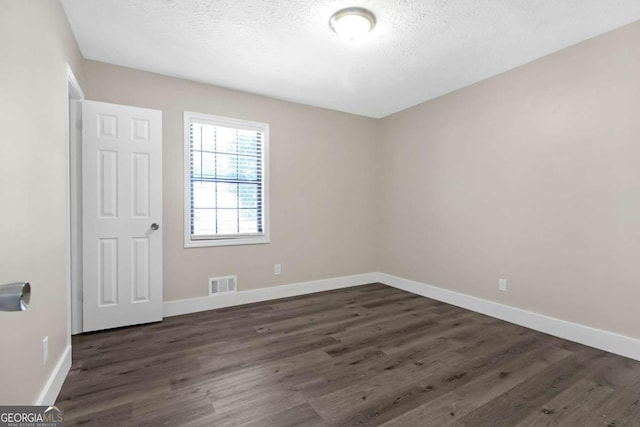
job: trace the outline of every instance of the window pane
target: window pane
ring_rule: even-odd
[[[203,182],[193,181],[193,204],[194,208],[216,208],[215,199],[215,183],[209,182]]]
[[[216,157],[215,153],[201,152],[202,164],[202,176],[211,178],[215,177],[216,169]]]
[[[217,182],[217,208],[238,208],[238,184],[234,183],[227,183]]]
[[[201,174],[201,152],[199,151],[192,151],[191,158],[192,175],[195,176],[200,176]]]
[[[234,154],[237,153],[237,133],[236,129],[229,128],[223,127],[217,127],[217,151],[226,153],[230,153]]]
[[[239,177],[237,175],[238,159],[236,155],[222,154],[217,154],[217,173],[216,177],[220,179],[231,179],[235,180]]]
[[[239,184],[239,208],[258,208],[258,188],[259,188],[257,184]]]
[[[258,180],[258,173],[259,159],[252,157],[238,156],[238,179],[247,180]]]
[[[191,144],[192,142],[191,148],[194,150],[201,150],[201,130],[202,126],[200,125],[195,124],[191,124]]]
[[[239,228],[241,233],[254,233],[258,232],[258,221],[257,214],[256,210],[240,210],[239,215]]]
[[[202,151],[215,151],[216,143],[216,127],[207,125],[202,125]]]
[[[257,132],[243,131],[239,131],[238,140],[238,153],[247,155],[258,156],[259,154],[258,150],[259,142],[261,139],[261,134]]]
[[[238,234],[238,211],[234,209],[222,209],[218,211],[218,233],[223,234]]]
[[[216,235],[216,210],[212,209],[194,209],[193,214],[192,225],[193,229],[192,233],[195,235]]]

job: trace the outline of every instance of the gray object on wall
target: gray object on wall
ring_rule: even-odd
[[[2,285],[0,285],[0,311],[23,311],[27,309],[30,301],[31,289],[29,282],[18,282]]]

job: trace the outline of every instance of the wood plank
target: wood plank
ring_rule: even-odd
[[[368,285],[167,318],[159,323],[73,336],[73,365],[56,403],[64,408],[67,426],[143,425],[244,426],[356,426],[524,426],[640,426],[640,363],[553,337],[460,308],[378,284]]]
[[[577,362],[576,357],[570,356],[552,365],[543,371],[538,373],[527,381],[520,384],[507,393],[501,395],[467,415],[460,420],[462,425],[471,426],[483,425],[506,426],[516,425],[538,410],[542,410],[544,404],[561,393],[563,389],[571,387],[585,376],[586,372],[583,365]]]
[[[489,344],[484,338],[478,341],[479,348],[484,347],[491,352],[473,352],[467,358],[459,353],[459,348],[454,354],[448,353],[441,358],[419,360],[423,365],[414,366],[409,365],[355,384],[310,402],[321,415],[335,424],[344,425],[360,425],[373,422],[382,423],[390,420],[430,400],[455,389],[508,360],[514,359],[540,345],[540,341],[537,337],[523,336],[515,343],[507,336],[491,337]],[[363,396],[362,402],[357,398]]]
[[[553,363],[571,355],[569,351],[555,347],[535,349],[519,357],[496,366],[488,372],[461,386],[412,410],[405,413],[384,424],[388,427],[395,426],[418,425],[421,420],[429,419],[434,425],[443,426],[455,424],[460,418],[481,406],[489,402],[532,377]]]
[[[601,405],[603,401],[609,399],[613,392],[612,388],[594,382],[586,379],[582,379],[549,401],[544,403],[543,407],[533,413],[518,424],[519,427],[531,427],[557,425],[575,425],[586,426],[595,423],[593,409]],[[598,424],[605,425],[609,423],[602,419]]]

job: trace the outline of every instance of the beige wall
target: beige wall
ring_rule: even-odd
[[[171,300],[207,296],[207,278],[237,273],[239,291],[375,271],[375,221],[379,207],[375,199],[377,188],[374,182],[377,172],[373,166],[378,152],[376,120],[286,102],[87,60],[84,67],[86,77],[85,94],[88,99],[163,110],[164,278],[164,299]],[[270,202],[271,244],[257,245],[184,249],[183,244],[183,114],[186,110],[270,123]],[[282,263],[282,275],[273,275],[274,263]]]
[[[26,312],[0,313],[0,404],[34,403],[65,349],[69,335],[67,327],[67,299],[68,294],[65,249],[67,228],[66,221],[67,204],[66,165],[68,156],[66,137],[66,62],[70,63],[80,80],[82,60],[59,2],[50,0],[0,0],[0,127],[2,134],[0,147],[0,283],[27,280],[32,283],[32,304]],[[45,366],[42,361],[42,338],[49,336],[49,360]]]
[[[380,265],[381,271],[578,323],[639,338],[638,308],[640,277],[640,23],[636,23],[539,60],[512,71],[383,119],[384,163]],[[498,278],[508,278],[508,292],[498,292]]]

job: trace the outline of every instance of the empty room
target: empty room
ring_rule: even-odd
[[[89,426],[567,426],[640,427],[640,2],[636,0],[353,0],[0,0],[0,426]]]

